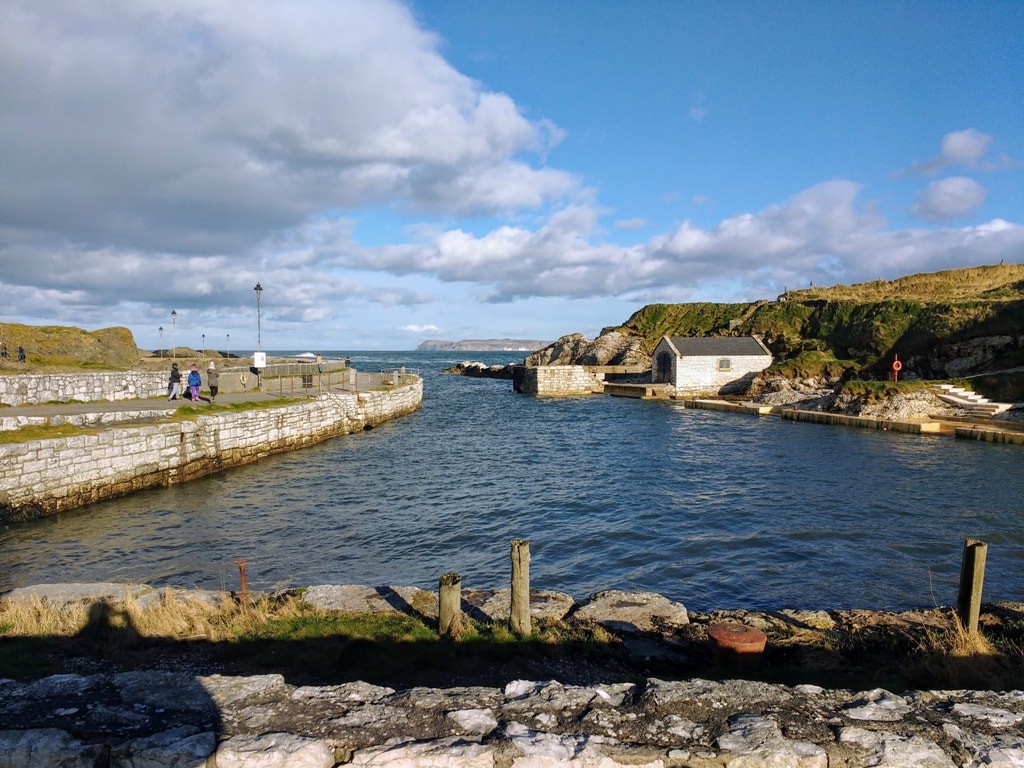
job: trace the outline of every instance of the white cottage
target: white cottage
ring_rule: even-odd
[[[770,350],[755,336],[728,337],[672,337],[664,336],[655,348],[652,358],[652,383],[669,383],[678,391],[693,394],[726,394],[745,390],[755,375],[772,364],[773,360]]]

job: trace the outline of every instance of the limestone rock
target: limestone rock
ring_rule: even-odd
[[[610,590],[596,593],[574,613],[575,617],[595,622],[617,631],[629,631],[650,632],[683,626],[689,623],[686,608],[681,604],[670,600],[656,593]]]

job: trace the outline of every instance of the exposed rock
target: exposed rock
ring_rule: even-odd
[[[649,368],[651,362],[650,355],[644,351],[644,340],[641,336],[630,334],[617,330],[606,330],[593,341],[589,340],[581,333],[570,334],[562,337],[552,344],[526,357],[525,362],[526,366],[561,365],[586,365],[597,366],[620,365],[642,365]]]
[[[449,373],[478,378],[513,379],[513,364],[499,365],[490,365],[477,361],[462,361],[441,371],[445,373]]]
[[[948,691],[908,692],[900,696],[880,690],[865,693],[735,680],[648,681],[607,686],[568,687],[555,682],[513,681],[503,690],[486,688],[392,690],[358,683],[316,688],[295,688],[274,675],[251,678],[183,678],[151,671],[133,675],[57,676],[30,683],[0,682],[0,721],[18,728],[0,731],[0,766],[188,766],[249,767],[414,766],[660,766],[891,766],[1022,765],[1024,692]],[[68,691],[89,691],[87,701],[68,699]],[[866,701],[879,706],[873,718],[864,720]],[[86,708],[102,713],[104,717],[83,717]],[[140,688],[152,691],[152,696],[138,697]]]
[[[677,628],[688,624],[688,616],[684,606],[655,593],[610,590],[596,593],[575,612],[574,616],[598,623],[620,631],[647,632],[669,628]]]

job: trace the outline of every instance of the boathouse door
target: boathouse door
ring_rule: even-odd
[[[664,383],[672,381],[672,363],[673,355],[667,351],[663,351],[658,354],[656,365],[656,372],[655,383]]]

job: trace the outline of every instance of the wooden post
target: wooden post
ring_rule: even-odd
[[[976,634],[978,630],[984,575],[987,553],[987,544],[978,540],[965,539],[957,607],[959,618],[969,634]]]
[[[512,568],[510,624],[511,630],[522,637],[532,634],[530,611],[530,584],[529,565],[530,561],[529,540],[516,540],[511,541],[511,554]]]
[[[439,635],[458,640],[462,631],[461,592],[461,577],[458,573],[449,572],[442,575],[439,580],[439,614],[438,629]]]

